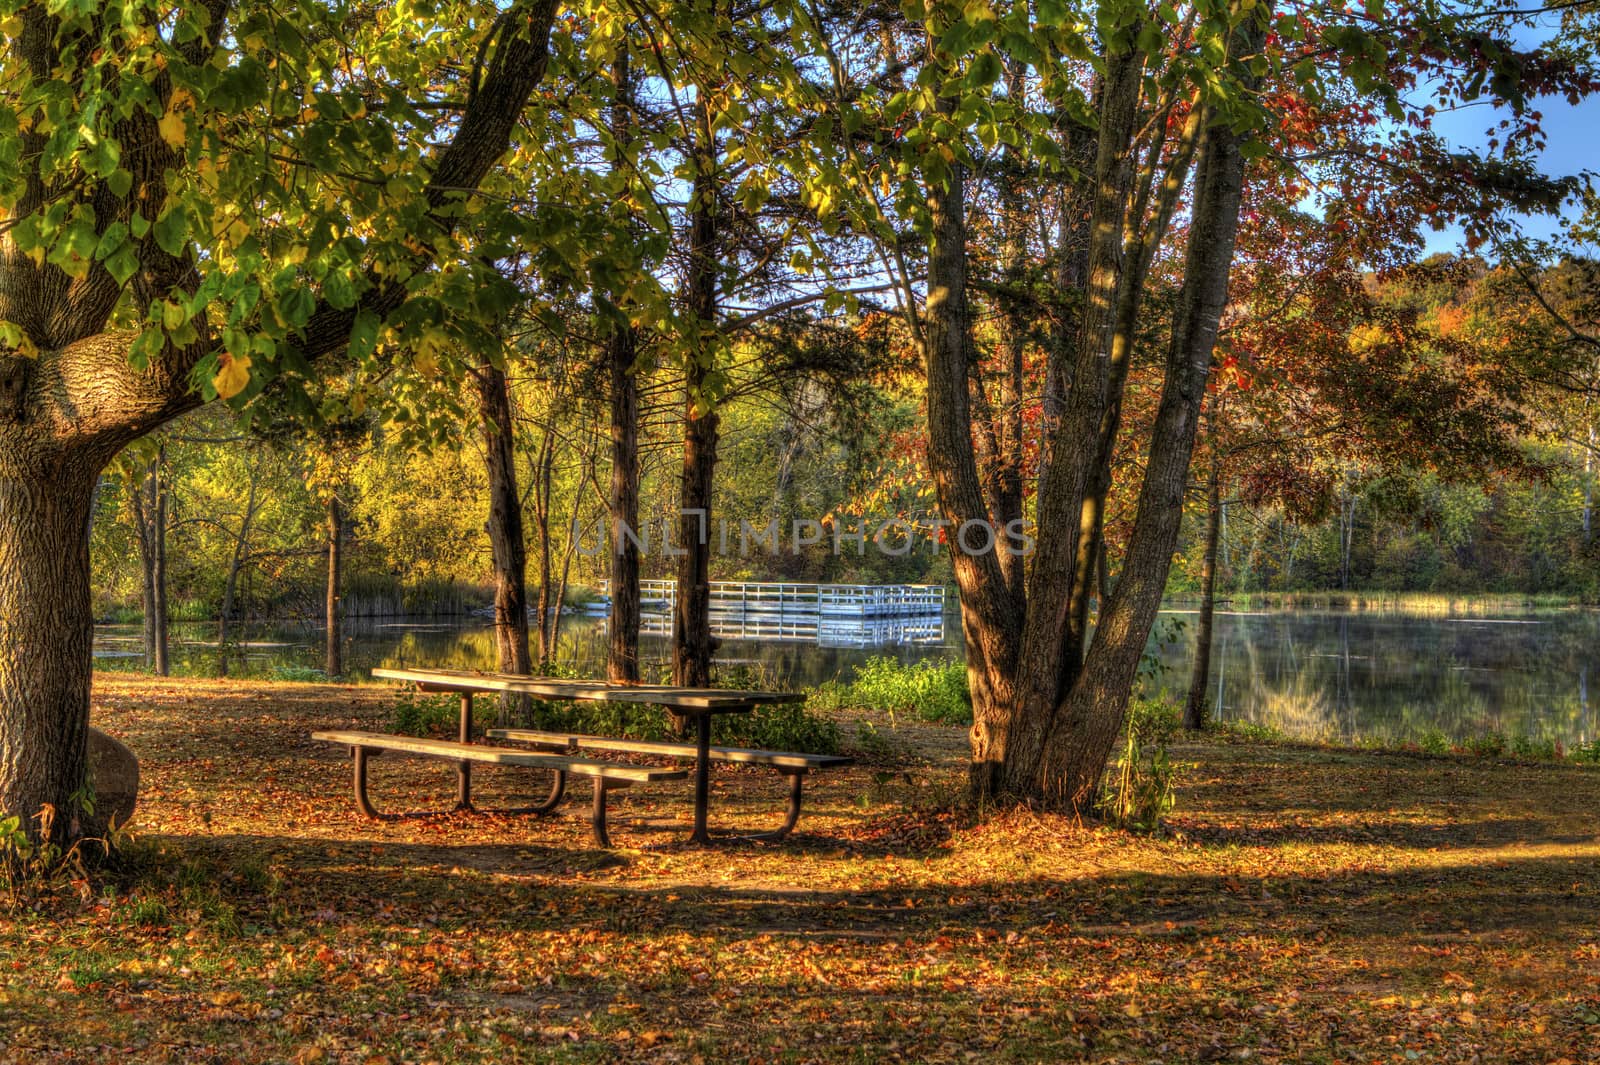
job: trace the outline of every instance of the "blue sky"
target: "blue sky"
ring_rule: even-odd
[[[1571,106],[1564,97],[1543,97],[1533,107],[1542,113],[1542,125],[1546,135],[1546,148],[1538,155],[1545,172],[1554,175],[1575,175],[1585,172],[1595,173],[1600,180],[1600,99],[1592,98]],[[1435,130],[1457,147],[1486,151],[1489,130],[1503,115],[1487,106],[1475,106],[1438,115],[1435,120]],[[1456,251],[1462,246],[1459,229],[1451,228],[1429,236],[1428,251]],[[1543,217],[1525,220],[1525,231],[1531,235],[1549,237],[1557,235],[1556,220]],[[1549,37],[1550,29],[1530,28],[1515,35],[1521,45],[1531,46]],[[1600,249],[1590,246],[1587,250],[1590,255],[1600,255]]]

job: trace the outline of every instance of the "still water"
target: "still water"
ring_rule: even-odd
[[[1436,731],[1458,742],[1491,730],[1572,744],[1596,739],[1600,725],[1600,613],[1577,612],[1479,618],[1283,611],[1217,614],[1210,696],[1222,717],[1269,725],[1298,738],[1414,742]],[[941,634],[918,633],[917,642],[896,644],[893,632],[878,646],[831,646],[776,640],[726,639],[718,656],[721,667],[742,672],[740,683],[796,687],[849,678],[859,664],[874,655],[889,655],[906,662],[961,654],[959,621],[947,614]],[[486,621],[473,618],[456,621],[391,619],[347,624],[346,668],[360,675],[379,665],[487,669],[494,667],[493,637]],[[308,679],[321,664],[322,633],[316,626],[280,623],[246,627],[229,654],[230,675]],[[1187,690],[1194,640],[1193,613],[1165,612],[1150,649],[1161,665],[1149,684],[1180,696]],[[564,617],[559,659],[588,675],[602,674],[605,651],[604,621],[593,617]],[[215,675],[218,657],[213,625],[177,625],[170,638],[175,673]],[[145,665],[137,627],[105,626],[96,631],[98,668],[142,670]],[[642,655],[660,669],[669,651],[664,637],[644,637]]]
[[[1492,731],[1571,744],[1593,740],[1600,730],[1600,613],[1575,611],[1490,618],[1276,611],[1217,615],[1209,696],[1222,717],[1269,725],[1297,738],[1394,743],[1417,741],[1435,731],[1457,742]],[[1152,648],[1166,667],[1157,683],[1181,693],[1187,691],[1194,643],[1194,615],[1174,611],[1164,618],[1187,623],[1176,639]]]

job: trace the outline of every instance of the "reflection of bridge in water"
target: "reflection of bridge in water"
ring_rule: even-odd
[[[710,618],[713,634],[721,639],[802,642],[828,647],[869,647],[944,643],[944,586],[935,585],[863,585],[756,582],[710,582]],[[671,636],[677,584],[671,580],[641,580],[641,634]]]

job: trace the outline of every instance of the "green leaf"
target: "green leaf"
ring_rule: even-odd
[[[120,248],[104,261],[105,268],[119,285],[124,285],[138,272],[140,264],[132,243],[124,243]]]
[[[162,250],[175,257],[182,256],[189,240],[190,224],[186,211],[182,203],[174,206],[159,218],[154,225],[153,231],[156,242]]]
[[[985,51],[978,54],[969,65],[964,82],[965,87],[971,90],[984,89],[994,84],[1001,77],[1003,66],[1000,58],[994,51]]]

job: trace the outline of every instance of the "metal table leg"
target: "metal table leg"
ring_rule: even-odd
[[[457,763],[458,783],[458,793],[456,810],[472,811],[471,794],[471,762],[463,760]],[[459,740],[463,745],[472,741],[472,719],[473,695],[469,692],[461,692],[460,703]]]
[[[711,724],[711,715],[706,713],[696,714],[697,736],[697,758],[695,772],[694,811],[694,826],[690,842],[701,845],[707,845],[711,842],[707,827],[707,811],[709,796],[709,755]]]

